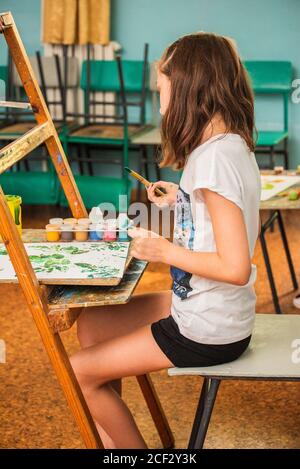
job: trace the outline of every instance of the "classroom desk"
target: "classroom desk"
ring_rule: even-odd
[[[287,238],[281,213],[282,210],[300,210],[300,198],[294,201],[290,201],[287,196],[280,196],[278,195],[266,201],[261,201],[260,206],[260,210],[264,210],[271,211],[267,219],[262,225],[260,236],[260,240],[264,259],[271,290],[274,307],[277,314],[281,314],[282,312],[279,301],[278,294],[275,282],[266,241],[265,234],[267,230],[273,227],[275,221],[277,220],[280,233],[288,265],[294,291],[298,289],[298,284],[295,271],[292,260]],[[287,192],[293,188],[294,189],[300,190],[300,183],[289,188]],[[274,174],[274,171],[262,171],[261,174]],[[288,171],[283,174],[295,174],[294,172]]]
[[[161,144],[161,140],[160,129],[156,127],[154,128],[145,130],[145,131],[139,133],[135,136],[131,136],[131,143],[139,145],[146,145],[157,146]]]

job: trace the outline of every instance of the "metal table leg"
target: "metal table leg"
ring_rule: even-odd
[[[273,303],[277,314],[281,314],[282,313],[279,302],[278,296],[274,279],[272,270],[268,251],[264,234],[263,227],[262,228],[260,238],[261,245],[264,259],[267,271],[267,273],[271,290],[272,294]]]
[[[293,264],[289,247],[286,234],[282,217],[282,216],[279,210],[277,213],[277,218],[280,232],[285,252],[288,264],[291,277],[294,289],[295,290],[299,289],[298,288],[298,284]]]

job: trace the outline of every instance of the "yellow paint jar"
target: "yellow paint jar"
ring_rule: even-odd
[[[57,225],[52,224],[48,224],[47,226],[46,224],[46,238],[48,242],[56,242],[60,240],[60,227]]]
[[[82,225],[77,224],[74,228],[75,240],[81,242],[87,241],[88,240],[89,232],[89,225],[80,224]]]
[[[69,226],[69,224],[73,225],[77,224],[77,219],[75,218],[65,218],[63,221],[64,224],[68,224]]]
[[[89,218],[82,218],[78,219],[77,223],[79,224],[77,225],[90,225],[91,222]]]

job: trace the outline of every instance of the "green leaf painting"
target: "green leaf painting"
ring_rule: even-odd
[[[59,279],[61,284],[65,278],[67,284],[73,279],[76,280],[122,278],[124,272],[129,246],[129,242],[118,242],[78,243],[25,243],[25,247],[34,270],[39,280],[47,280],[47,283],[51,283],[51,279]],[[15,279],[15,273],[4,245],[0,245],[0,281]]]

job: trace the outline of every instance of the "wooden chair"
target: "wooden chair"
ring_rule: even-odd
[[[0,188],[0,233],[16,273],[20,285],[55,372],[80,431],[82,437],[87,448],[102,448],[103,446],[90,413],[75,376],[59,334],[62,328],[66,329],[66,321],[61,319],[67,316],[68,328],[75,321],[82,308],[80,302],[72,308],[51,305],[48,293],[44,286],[39,284],[22,241],[12,217],[1,187]],[[4,36],[26,92],[37,123],[35,127],[24,135],[1,150],[0,157],[0,172],[5,171],[41,144],[45,143],[68,201],[73,216],[77,218],[86,217],[87,213],[74,179],[56,130],[36,80],[30,63],[11,14],[11,12],[0,14],[1,19],[4,25]],[[170,429],[148,374],[137,378],[147,402],[164,446],[172,447],[174,442]]]

